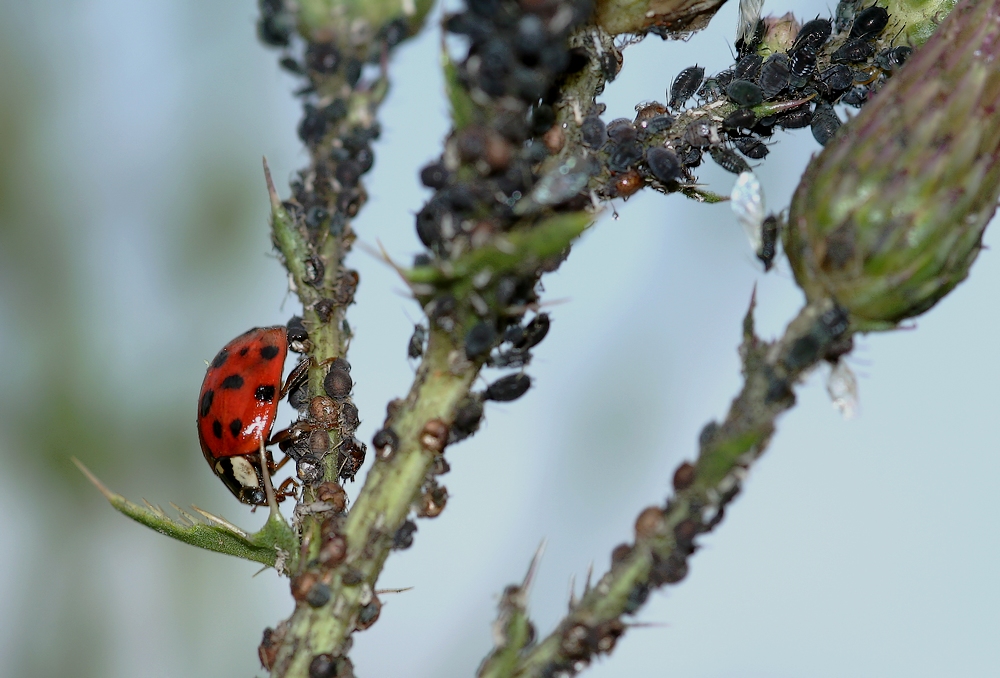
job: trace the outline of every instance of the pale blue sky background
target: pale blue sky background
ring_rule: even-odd
[[[199,505],[250,528],[262,521],[233,500],[202,460],[192,419],[205,359],[250,326],[285,322],[297,309],[269,247],[260,156],[267,155],[283,195],[293,171],[308,161],[294,133],[300,110],[290,91],[297,85],[255,39],[253,2],[5,1],[0,29],[0,383],[0,512],[0,676],[140,678],[262,675],[255,653],[261,631],[291,612],[286,581],[241,561],[176,544],[113,513],[66,461],[76,453],[111,486],[134,499]],[[860,379],[861,417],[847,423],[833,410],[824,391],[825,370],[811,375],[769,449],[716,533],[704,539],[686,582],[654,593],[637,620],[655,625],[634,630],[588,676],[778,677],[987,676],[1000,664],[997,412],[1000,369],[996,254],[985,250],[967,283],[910,330],[860,339],[851,362]],[[699,428],[723,414],[739,386],[736,345],[751,290],[757,284],[761,335],[775,336],[802,302],[785,261],[763,276],[727,206],[699,206],[679,196],[639,194],[587,234],[558,273],[544,280],[554,327],[529,370],[536,384],[521,401],[490,405],[482,432],[450,450],[449,507],[439,519],[420,522],[414,548],[391,558],[380,584],[415,590],[388,598],[379,623],[357,636],[353,656],[360,676],[470,676],[488,649],[497,593],[521,576],[540,540],[548,544],[530,605],[540,632],[547,633],[565,608],[571,574],[581,581],[590,562],[601,573],[642,507],[664,500],[674,466],[694,454]],[[438,34],[434,26],[396,53],[375,170],[366,178],[371,200],[356,223],[359,238],[407,261],[418,249],[411,218],[427,195],[415,178],[419,167],[436,156],[447,125],[436,54]],[[418,311],[390,270],[359,250],[349,260],[361,273],[351,358],[365,441],[376,431],[388,399],[404,394],[413,375],[404,349]],[[632,115],[635,102],[660,98],[676,72],[696,62],[715,72],[727,65],[737,6],[730,2],[707,31],[682,44],[651,39],[626,51],[625,69],[604,95],[610,118]],[[783,208],[815,144],[807,130],[780,136],[759,172],[771,208]],[[770,12],[828,13],[826,3],[773,3]],[[733,177],[706,164],[702,178],[728,192]]]

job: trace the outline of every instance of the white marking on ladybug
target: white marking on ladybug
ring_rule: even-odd
[[[256,471],[251,463],[246,457],[240,456],[228,457],[232,466],[233,476],[243,487],[254,488],[259,487],[260,479]]]

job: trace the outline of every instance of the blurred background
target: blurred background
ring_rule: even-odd
[[[249,563],[175,543],[115,513],[68,461],[75,454],[111,487],[134,500],[197,505],[253,530],[266,517],[240,506],[204,464],[194,428],[195,401],[206,363],[225,342],[253,326],[283,323],[299,309],[270,246],[260,156],[267,155],[280,189],[307,158],[296,136],[295,82],[255,38],[255,2],[240,1],[0,0],[0,456],[0,676],[140,678],[262,675],[255,652],[263,630],[292,612],[286,581]],[[860,378],[860,418],[847,422],[832,408],[825,390],[826,369],[812,373],[769,449],[716,533],[704,538],[686,582],[655,593],[613,655],[589,670],[591,676],[779,677],[989,675],[1000,662],[998,391],[1000,372],[997,254],[986,250],[966,283],[908,331],[861,338],[850,363]],[[530,604],[540,633],[547,633],[566,608],[571,576],[606,570],[612,547],[630,537],[636,513],[667,495],[674,466],[693,455],[700,427],[723,414],[740,385],[737,354],[741,320],[756,284],[762,337],[776,336],[802,303],[785,261],[765,277],[728,208],[644,192],[609,213],[544,284],[554,327],[529,370],[535,385],[521,401],[488,406],[485,426],[474,438],[450,449],[449,508],[436,521],[421,520],[413,549],[392,555],[380,584],[414,590],[387,598],[379,624],[357,635],[353,655],[359,676],[471,676],[488,648],[498,593],[522,576],[539,542],[548,544]],[[424,34],[397,50],[374,171],[366,178],[371,200],[354,225],[363,243],[381,242],[401,262],[418,252],[412,217],[426,196],[417,169],[436,156],[448,123],[437,62],[438,31],[434,20]],[[348,317],[356,332],[350,355],[365,441],[378,429],[387,400],[406,393],[415,367],[405,359],[407,339],[420,314],[391,270],[357,248],[349,262],[361,272],[361,287]],[[707,30],[686,42],[646,41],[625,51],[625,69],[604,95],[608,119],[633,115],[634,104],[663,97],[675,73],[696,62],[715,72],[729,64],[738,7],[729,2]],[[780,135],[759,172],[771,210],[783,208],[816,143],[804,130]],[[832,10],[826,2],[769,2],[766,11],[812,17]],[[706,162],[701,177],[727,194],[734,177]]]

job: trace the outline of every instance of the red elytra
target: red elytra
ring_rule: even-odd
[[[286,327],[277,326],[252,329],[229,342],[217,355],[209,366],[200,391],[197,422],[199,438],[204,456],[213,470],[240,501],[252,505],[267,505],[259,449],[267,442],[276,418],[278,403],[286,392],[282,387],[282,372],[288,349]],[[269,468],[275,469],[269,451],[266,455]]]

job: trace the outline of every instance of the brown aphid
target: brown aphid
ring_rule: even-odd
[[[613,192],[616,197],[620,197],[626,199],[641,189],[644,184],[643,177],[634,169],[632,169],[616,176],[613,183]]]
[[[353,303],[355,294],[359,283],[359,274],[356,270],[348,269],[341,274],[337,279],[333,294],[334,301],[340,306],[345,307]]]
[[[324,389],[329,396],[336,400],[342,400],[348,397],[353,386],[353,382],[348,371],[343,369],[337,369],[335,365],[328,373],[324,379]]]
[[[331,481],[327,481],[318,486],[315,491],[316,499],[321,502],[327,503],[332,505],[334,511],[339,513],[345,510],[347,501],[347,494],[343,487],[338,483]]]
[[[560,124],[556,124],[543,135],[543,141],[546,147],[553,155],[562,150],[565,143],[565,134]]]
[[[310,420],[315,426],[329,430],[336,426],[339,415],[340,405],[334,400],[327,396],[316,396],[310,400],[308,408],[308,415]]]
[[[366,456],[367,446],[362,442],[352,437],[343,441],[340,447],[340,452],[338,456],[339,477],[344,480],[354,480],[355,476],[363,464]]]
[[[687,519],[678,524],[674,530],[675,537],[680,542],[690,543],[699,532],[701,532],[701,526],[693,520]]]
[[[337,658],[330,654],[318,654],[313,657],[309,666],[309,678],[336,678],[339,673],[339,668]]]
[[[378,598],[373,596],[371,601],[366,605],[362,606],[359,611],[355,626],[356,630],[365,630],[374,624],[377,620],[380,614],[381,604]]]
[[[676,491],[682,491],[690,487],[695,479],[696,473],[695,467],[690,462],[684,462],[676,468],[673,480],[673,486]]]
[[[352,403],[346,400],[342,405],[340,411],[339,424],[344,435],[351,435],[358,427],[360,423],[358,408]]]
[[[326,566],[334,566],[339,564],[345,560],[347,553],[347,545],[346,540],[343,536],[338,534],[333,536],[328,540],[324,542],[320,549],[318,556],[319,562]]]
[[[614,548],[611,553],[611,565],[613,567],[627,559],[632,554],[632,547],[626,543],[622,543]]]
[[[613,619],[594,629],[595,643],[597,652],[606,654],[611,652],[614,648],[618,638],[624,634],[626,626],[620,619]]]
[[[444,449],[448,441],[449,427],[442,419],[436,418],[428,421],[425,425],[420,436],[420,442],[423,447],[432,452],[441,453]]]
[[[424,493],[419,501],[418,516],[423,517],[432,518],[436,517],[442,513],[446,505],[448,496],[446,487],[441,486],[436,486]]]
[[[569,659],[574,660],[587,658],[590,653],[589,641],[590,631],[584,624],[577,624],[567,629],[560,642],[560,650],[563,655]]]
[[[324,457],[329,450],[330,446],[330,438],[329,434],[326,430],[318,429],[312,431],[309,435],[309,449],[312,455],[318,458]]]
[[[283,623],[277,629],[265,628],[263,635],[262,641],[258,648],[258,655],[263,668],[268,671],[271,671],[277,656],[278,651],[285,633],[285,624]]]
[[[658,102],[650,102],[637,107],[637,114],[633,123],[637,126],[643,121],[659,116],[667,112],[667,109],[665,105]]]
[[[493,172],[499,172],[505,170],[510,164],[512,156],[512,150],[510,145],[500,134],[492,133],[488,135],[485,146],[484,160]]]
[[[313,587],[319,580],[317,573],[311,571],[307,571],[291,579],[290,585],[291,592],[294,599],[300,602],[304,601]]]
[[[635,530],[637,539],[651,538],[658,533],[663,523],[663,513],[661,509],[652,505],[643,510],[639,515],[635,523]]]

